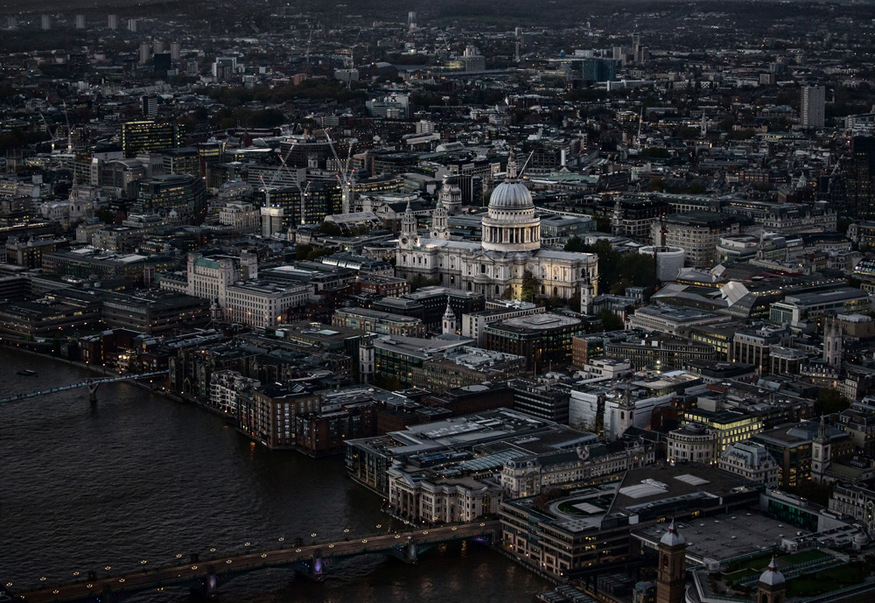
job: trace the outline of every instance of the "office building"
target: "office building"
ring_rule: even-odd
[[[166,123],[149,120],[127,122],[122,125],[121,139],[124,156],[130,158],[142,153],[146,153],[181,146],[183,138],[183,133],[180,125],[173,123]]]

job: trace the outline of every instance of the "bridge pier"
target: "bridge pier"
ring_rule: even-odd
[[[404,561],[409,564],[418,564],[418,551],[416,543],[412,539],[408,541],[406,548]]]
[[[313,558],[310,570],[310,578],[318,582],[324,581],[324,561],[321,555],[321,551],[318,549],[313,552]]]
[[[198,581],[198,585],[190,587],[189,590],[193,597],[200,599],[216,599],[218,596],[216,592],[218,585],[218,578],[214,566],[209,566],[207,569],[207,575]]]
[[[104,584],[101,594],[100,601],[102,603],[116,603],[116,598],[111,588],[108,584]]]
[[[89,401],[92,406],[95,406],[97,403],[97,392],[100,382],[91,382],[89,379],[87,386],[89,393]]]

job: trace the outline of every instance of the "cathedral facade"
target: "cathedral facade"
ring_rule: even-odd
[[[482,238],[481,242],[450,240],[447,222],[449,206],[456,209],[458,193],[446,184],[441,192],[427,237],[419,236],[416,219],[409,207],[402,219],[401,231],[396,252],[396,275],[408,279],[418,275],[439,281],[441,285],[484,294],[487,299],[504,297],[508,291],[513,299],[521,299],[524,275],[527,270],[538,280],[539,295],[567,299],[580,292],[581,286],[598,283],[597,254],[575,253],[540,249],[540,218],[536,216],[531,194],[525,185],[517,179],[515,167],[511,158],[506,180],[496,187],[491,196],[487,213],[482,219]]]

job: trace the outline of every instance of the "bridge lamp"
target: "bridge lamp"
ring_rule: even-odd
[[[267,554],[266,553],[262,553],[261,556],[261,558],[266,558],[267,556]]]
[[[60,591],[57,589],[56,589],[52,591],[55,595],[59,594]]]
[[[178,559],[183,557],[183,555],[181,554],[176,554],[176,558]]]
[[[368,542],[368,540],[367,539],[363,539],[362,542],[363,544]]]
[[[251,546],[251,542],[248,541],[244,543],[244,546],[249,547]]]
[[[39,581],[44,582],[48,579],[45,577],[40,577]]]
[[[311,537],[314,538],[318,535],[314,532],[315,533],[311,533]]]
[[[334,548],[335,545],[332,543],[331,545],[330,543],[328,547],[329,549]]]
[[[214,547],[209,549],[209,552],[213,553],[216,552],[216,548]]]
[[[5,585],[7,588],[11,588],[13,586],[13,582],[9,581],[11,582],[7,582]]]
[[[396,539],[400,539],[400,535],[396,534],[395,534],[394,538]]]
[[[141,560],[140,564],[141,563],[143,565],[147,564],[147,560]]]
[[[381,529],[382,528],[382,524],[377,524],[376,527],[377,529]]]
[[[80,574],[80,572],[78,571],[73,571],[72,574],[74,577],[78,577]]]
[[[296,551],[295,552],[299,553],[302,551],[300,550],[302,549],[298,548],[294,550]]]
[[[193,565],[192,567],[191,565],[191,569],[194,571],[198,569],[198,566],[197,565]]]
[[[285,538],[283,537],[279,537],[278,540],[280,542],[284,542],[285,540]]]
[[[231,558],[230,560],[229,558],[227,561],[226,559],[226,564],[231,564],[232,562]]]
[[[344,534],[348,534],[350,530],[348,529],[350,528],[344,528],[343,530]]]
[[[120,583],[124,583],[125,582],[125,578],[120,578],[119,581]]]
[[[105,566],[105,571],[110,571],[112,569],[111,566]]]

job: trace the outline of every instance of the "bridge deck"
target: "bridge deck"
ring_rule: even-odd
[[[108,383],[140,379],[169,374],[168,370],[138,374],[89,379],[77,383],[41,390],[23,393],[0,399],[0,403],[18,401],[52,393],[74,389],[81,387],[92,386]]]
[[[276,549],[216,558],[155,569],[148,569],[100,578],[91,582],[83,580],[77,582],[45,587],[38,590],[15,593],[15,597],[28,603],[60,602],[83,600],[92,595],[100,595],[108,588],[117,593],[142,591],[177,585],[192,584],[213,574],[222,575],[242,573],[268,567],[292,566],[298,563],[311,561],[318,550],[322,559],[327,560],[370,553],[380,553],[406,546],[410,537],[417,545],[432,544],[474,537],[486,533],[497,534],[501,524],[494,520],[482,522],[402,532],[395,534],[381,534],[289,548]]]

